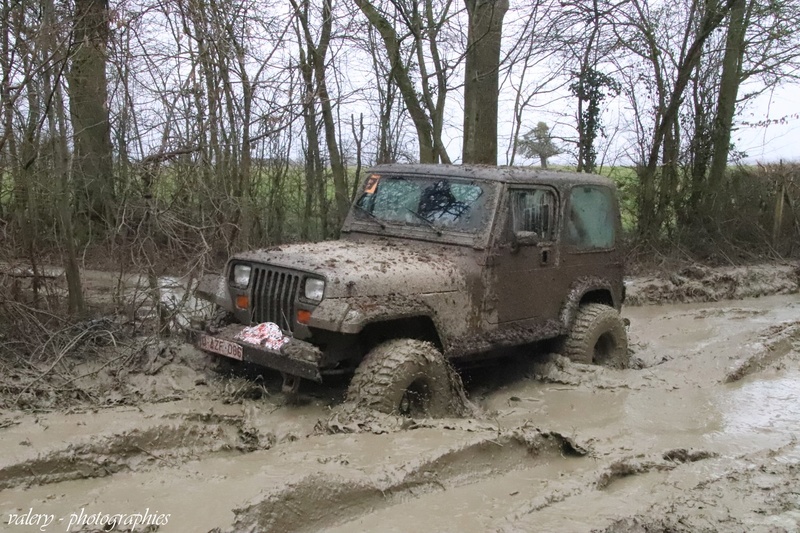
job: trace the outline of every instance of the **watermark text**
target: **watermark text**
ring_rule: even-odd
[[[25,511],[7,513],[5,522],[7,526],[33,527],[43,532],[50,531],[62,531],[69,532],[89,526],[99,527],[105,531],[124,530],[134,532],[139,528],[153,525],[164,526],[168,524],[171,515],[152,511],[147,507],[144,512],[130,513],[105,513],[83,508],[66,516],[36,512],[32,507]]]

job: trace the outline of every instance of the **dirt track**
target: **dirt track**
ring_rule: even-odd
[[[473,418],[415,421],[352,413],[339,406],[342,389],[308,385],[301,405],[287,405],[274,375],[256,383],[212,373],[208,357],[185,345],[151,350],[150,371],[128,376],[122,406],[85,411],[76,408],[43,413],[5,412],[0,417],[0,510],[5,531],[39,531],[41,526],[7,525],[13,514],[35,513],[54,518],[45,531],[67,531],[71,518],[91,522],[94,515],[134,514],[169,515],[161,527],[137,525],[135,531],[430,531],[778,532],[800,530],[800,350],[800,296],[781,294],[752,299],[626,308],[636,368],[621,371],[581,365],[547,354],[513,354],[499,366],[465,374],[468,393],[476,408]],[[634,301],[710,299],[748,295],[730,276],[694,270],[655,282],[637,280],[632,290]],[[794,286],[774,282],[766,292],[797,292],[797,279]],[[87,525],[83,531],[101,531],[103,526]],[[131,525],[117,525],[116,531],[131,530]]]

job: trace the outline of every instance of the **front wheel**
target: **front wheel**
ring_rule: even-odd
[[[347,399],[362,407],[367,407],[381,412],[411,417],[439,417],[457,414],[463,409],[463,392],[460,379],[441,354],[431,343],[413,339],[396,339],[382,343],[368,353],[356,370],[347,393]]]
[[[625,368],[629,365],[628,344],[627,332],[624,323],[617,310],[610,306],[597,303],[589,303],[580,307],[575,318],[572,329],[564,343],[563,355],[574,361],[589,364],[593,363],[616,368]]]

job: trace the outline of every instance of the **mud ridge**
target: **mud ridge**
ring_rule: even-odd
[[[629,381],[619,376],[619,369],[611,369],[599,365],[577,363],[559,354],[549,354],[544,360],[533,362],[531,366],[531,376],[535,379],[548,383],[556,383],[574,386],[586,385],[601,389],[630,388]],[[645,367],[644,363],[630,369],[637,370]]]
[[[517,469],[527,463],[565,454],[579,456],[586,453],[586,449],[560,434],[522,428],[495,436],[484,436],[457,448],[448,449],[432,457],[424,458],[417,463],[405,463],[371,476],[362,472],[354,475],[352,471],[332,465],[329,472],[318,472],[289,483],[280,489],[264,494],[259,500],[245,507],[234,510],[236,520],[230,533],[281,531],[315,531],[351,520],[380,508],[387,507],[404,500],[462,485]]]
[[[593,529],[592,533],[675,533],[759,531],[774,533],[796,532],[800,517],[798,510],[798,494],[795,481],[800,473],[800,467],[797,444],[793,441],[783,449],[739,458],[725,474],[699,482],[693,487],[683,490],[680,495],[655,504],[643,513],[618,519],[603,529]]]
[[[145,429],[138,429],[101,437],[91,436],[84,442],[71,443],[64,448],[42,453],[37,456],[0,467],[0,490],[21,485],[29,486],[50,484],[71,480],[104,477],[123,471],[142,471],[163,466],[176,467],[187,459],[211,453],[232,450],[247,452],[271,447],[277,441],[273,435],[263,434],[245,425],[240,418],[220,418],[213,423],[197,423],[185,420],[175,423],[161,424]]]
[[[723,380],[724,384],[740,380],[748,375],[761,371],[800,347],[800,322],[791,322],[775,326],[762,336],[762,340],[758,343],[751,346],[753,350],[751,354],[736,362],[726,374]]]
[[[479,420],[483,418],[483,411],[471,401],[465,399],[464,407],[468,409],[469,418],[410,418],[402,416],[386,414],[351,402],[345,402],[334,407],[328,417],[317,422],[314,429],[314,434],[321,435],[369,433],[378,435],[421,428],[437,427],[443,429],[460,429],[468,431],[475,431],[479,429],[489,429],[480,425]]]
[[[664,452],[659,458],[626,458],[611,463],[601,474],[595,483],[595,487],[599,490],[604,490],[617,480],[630,476],[647,473],[653,471],[666,471],[671,470],[682,464],[704,460],[719,456],[715,453],[702,450],[693,451],[681,448]]]
[[[666,472],[678,468],[684,463],[690,463],[716,457],[719,454],[702,450],[689,450],[681,448],[666,451],[659,455],[638,456],[617,460],[598,469],[593,469],[567,477],[525,502],[496,522],[506,524],[497,530],[506,533],[515,533],[519,531],[529,531],[529,516],[547,508],[578,497],[592,491],[603,491],[618,480],[630,476],[645,474],[652,471]],[[644,529],[636,533],[645,533]]]
[[[742,299],[777,294],[792,294],[800,291],[800,263],[789,263],[782,265],[756,265],[714,269],[700,265],[690,265],[676,272],[666,273],[656,276],[635,278],[627,283],[627,294],[625,305],[632,306],[678,302],[710,302],[728,299]]]

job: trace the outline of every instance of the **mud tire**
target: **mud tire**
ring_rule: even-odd
[[[589,303],[580,307],[575,318],[571,331],[563,345],[562,354],[573,361],[588,364],[597,364],[614,368],[625,368],[629,366],[628,339],[625,325],[617,310],[607,305],[596,303]]]
[[[358,366],[348,389],[347,400],[357,405],[389,414],[413,417],[441,417],[458,414],[464,397],[460,379],[433,344],[415,339],[396,339],[382,343],[370,351]]]

